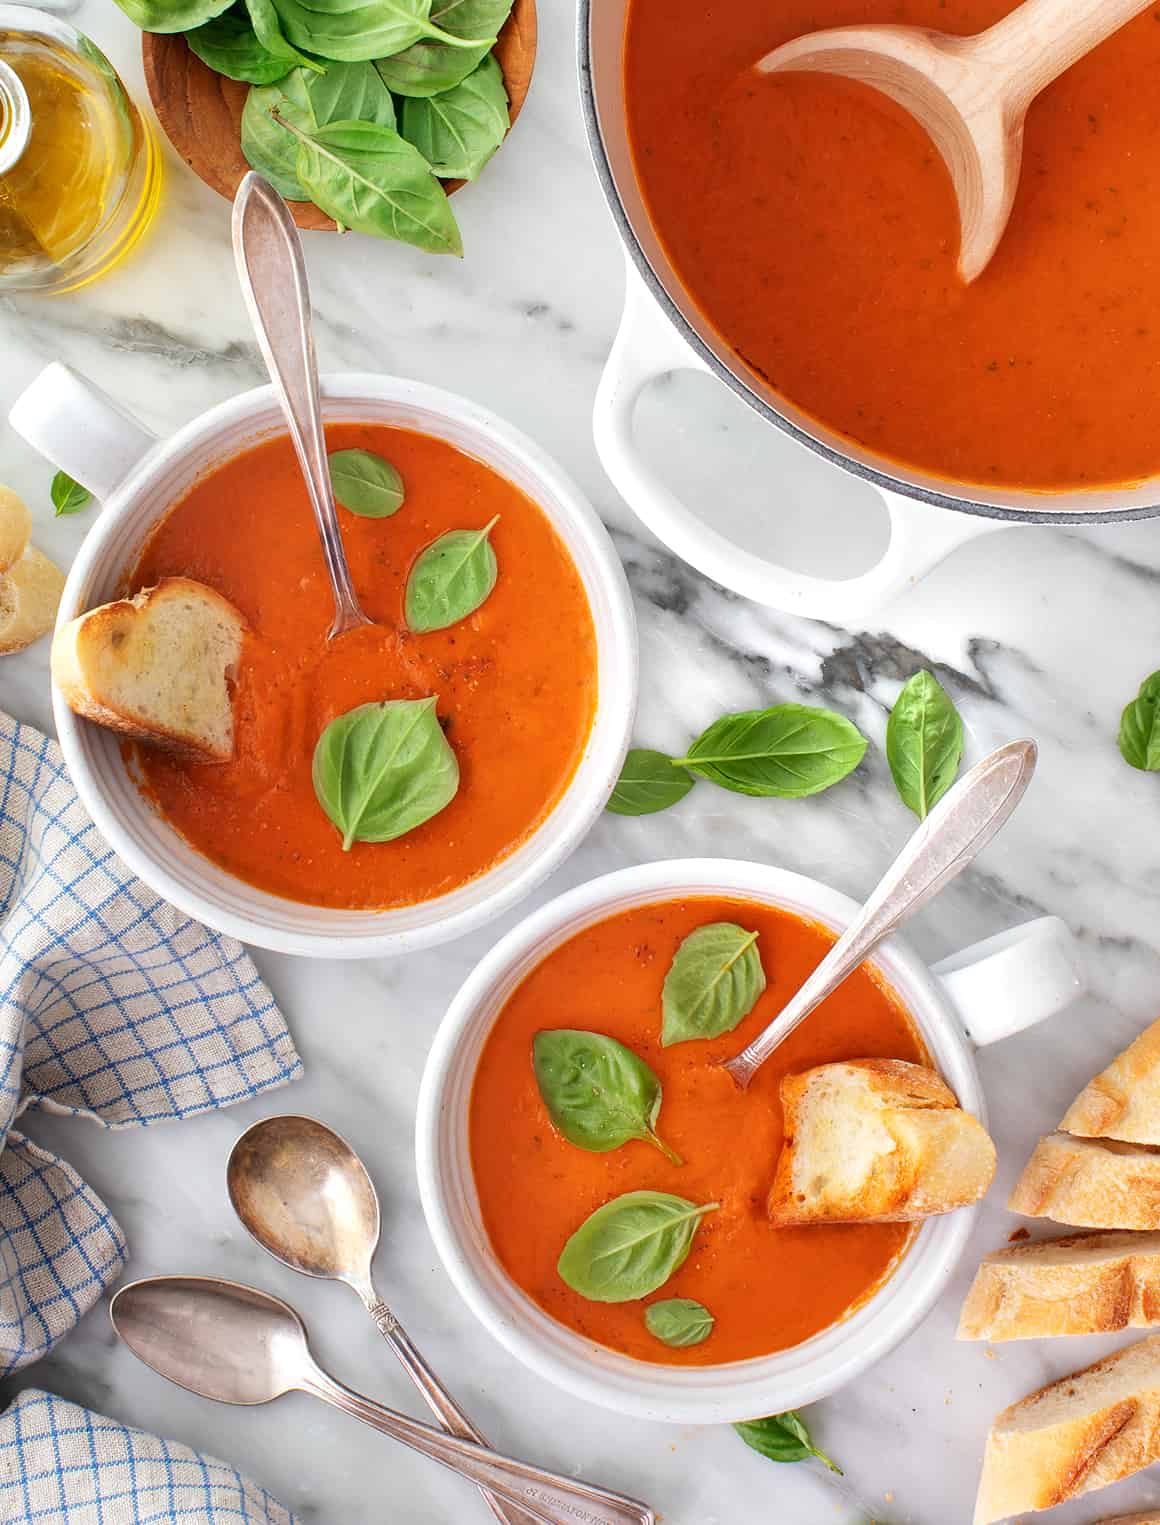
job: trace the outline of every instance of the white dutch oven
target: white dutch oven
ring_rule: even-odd
[[[1045,493],[985,488],[958,483],[884,460],[805,415],[751,372],[701,314],[679,282],[650,223],[633,173],[623,101],[622,48],[627,0],[580,0],[578,41],[581,91],[591,154],[626,255],[627,287],[623,319],[597,394],[594,417],[595,440],[606,471],[627,502],[656,535],[686,561],[725,586],[766,605],[815,618],[846,621],[866,613],[918,579],[960,545],[1005,526],[1023,523],[1073,523],[1141,518],[1160,514],[1160,484],[1155,480],[1119,488]],[[888,509],[891,532],[888,546],[874,566],[860,576],[837,580],[800,574],[722,534],[665,486],[634,444],[633,413],[642,389],[655,378],[681,369],[711,373],[789,438],[878,489]],[[824,512],[824,504],[811,504],[811,513]]]
[[[594,923],[639,904],[703,895],[758,899],[840,932],[859,909],[853,900],[813,880],[775,868],[736,860],[690,859],[625,869],[581,886],[531,914],[481,961],[455,997],[435,1038],[422,1081],[417,1118],[417,1168],[425,1216],[444,1266],[475,1315],[508,1350],[535,1372],[577,1396],[620,1412],[677,1423],[724,1423],[797,1408],[821,1398],[860,1374],[918,1325],[944,1288],[967,1242],[977,1208],[926,1220],[896,1272],[868,1302],[848,1318],[791,1349],[766,1357],[726,1365],[678,1368],[637,1361],[584,1338],[551,1318],[510,1280],[493,1253],[482,1221],[469,1158],[468,1109],[475,1070],[487,1035],[511,992],[552,949]],[[929,969],[899,938],[882,945],[872,960],[908,1008],[937,1066],[965,1108],[985,1121],[985,1104],[972,1050],[1044,1019],[1065,1006],[1083,990],[1077,947],[1064,923],[1051,916],[1013,928]]]
[[[288,953],[341,959],[409,952],[459,936],[509,909],[573,851],[604,807],[628,747],[636,696],[636,643],[631,599],[620,562],[596,513],[565,473],[527,437],[479,405],[443,390],[397,378],[368,374],[339,374],[322,379],[323,413],[332,420],[384,422],[438,436],[494,468],[541,506],[569,551],[585,586],[596,632],[598,700],[592,731],[579,766],[561,801],[533,835],[492,870],[446,895],[403,909],[375,912],[315,908],[253,888],[220,868],[187,844],[140,794],[126,770],[116,736],[80,719],[54,694],[55,721],[66,761],[81,798],[105,839],[145,882],[188,915],[250,943]],[[103,501],[104,508],[71,569],[62,600],[60,621],[119,595],[151,528],[200,475],[234,453],[285,428],[270,386],[253,389],[212,409],[160,442],[64,365],[49,365],[16,402],[9,417],[15,430]]]

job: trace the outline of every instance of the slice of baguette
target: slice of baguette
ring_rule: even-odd
[[[1160,1323],[1160,1233],[1101,1232],[1012,1245],[984,1257],[963,1307],[957,1337],[961,1340],[999,1341],[1108,1332]]]
[[[903,1061],[870,1059],[824,1065],[781,1080],[785,1138],[769,1200],[769,1218],[778,1225],[836,1222],[911,1221],[967,1205],[982,1196],[993,1179],[996,1161],[993,1143],[977,1119],[959,1109],[954,1094],[933,1070]]]
[[[72,710],[102,726],[196,760],[227,761],[233,754],[232,682],[240,657],[246,624],[232,604],[211,588],[188,578],[172,577],[127,599],[101,606],[60,627],[53,642],[52,677]]]
[[[31,530],[31,517],[23,500],[7,486],[0,486],[0,573],[7,571],[22,557],[27,547]]]
[[[1078,1227],[1160,1231],[1160,1152],[1114,1140],[1089,1140],[1058,1132],[1040,1139],[1008,1202],[1010,1210],[1027,1216],[1044,1217]]]
[[[54,624],[65,582],[64,575],[53,561],[31,545],[6,572],[0,572],[0,656],[25,648],[48,633]]]
[[[1107,1137],[1130,1142],[1160,1145],[1160,1019],[1146,1029],[1083,1089],[1066,1113],[1060,1126],[1065,1131],[1084,1137]]]
[[[1160,1459],[1160,1339],[1160,1334],[1141,1340],[1079,1372],[1048,1385],[1004,1410],[996,1419],[988,1435],[974,1517],[975,1525],[987,1525],[1025,1511],[1043,1510],[1118,1481]]]

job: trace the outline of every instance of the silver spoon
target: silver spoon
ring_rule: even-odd
[[[796,1027],[864,961],[878,945],[960,873],[992,839],[1020,802],[1033,775],[1038,755],[1034,740],[1013,741],[995,750],[965,774],[923,821],[898,855],[861,911],[783,1010],[738,1056],[722,1065],[742,1090],[747,1088],[755,1072]]]
[[[371,1264],[380,1239],[381,1217],[377,1192],[362,1161],[344,1139],[324,1124],[308,1117],[289,1115],[264,1119],[251,1126],[234,1145],[227,1164],[227,1190],[237,1217],[259,1245],[281,1263],[308,1276],[342,1281],[354,1289],[387,1342],[443,1427],[451,1433],[485,1446],[488,1442],[451,1397],[372,1284]],[[514,1525],[527,1525],[528,1514],[484,1493],[495,1517]]]
[[[241,181],[233,202],[232,231],[236,267],[249,315],[303,472],[317,524],[335,602],[335,617],[327,636],[331,640],[359,626],[373,624],[361,608],[352,583],[340,531],[330,477],[321,412],[307,278],[299,233],[283,200],[266,180],[251,170]]]
[[[544,1525],[574,1525],[578,1520],[597,1525],[656,1525],[654,1512],[639,1502],[498,1454],[393,1411],[349,1389],[321,1369],[310,1354],[303,1322],[289,1305],[259,1290],[216,1278],[164,1276],[134,1282],[117,1291],[109,1307],[114,1330],[139,1359],[172,1382],[203,1397],[232,1404],[261,1405],[295,1390],[310,1393],[515,1504]]]

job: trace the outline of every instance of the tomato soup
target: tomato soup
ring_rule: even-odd
[[[829,950],[833,935],[788,913],[746,901],[695,897],[626,911],[587,929],[552,952],[518,987],[499,1016],[480,1056],[470,1104],[470,1149],[484,1223],[497,1257],[513,1280],[548,1313],[580,1334],[643,1361],[699,1365],[745,1360],[792,1346],[834,1323],[863,1302],[892,1271],[912,1237],[908,1224],[827,1225],[774,1229],[765,1209],[782,1135],[779,1083],[783,1075],[827,1062],[860,1057],[888,1057],[929,1063],[923,1044],[895,995],[867,968],[860,969],[773,1054],[743,1094],[716,1062],[735,1054],[767,1024]],[[607,1153],[591,1153],[561,1138],[550,1123],[532,1068],[532,1042],[538,1030],[574,1027],[605,1034],[628,1046],[654,1070],[664,1090],[656,1131],[685,1161],[676,1166],[647,1142],[635,1140]],[[589,1301],[563,1283],[556,1264],[567,1239],[594,1210],[621,1194],[645,1188],[722,1206],[701,1220],[687,1261],[647,1300],[613,1304]],[[748,1017],[721,1038],[660,1046],[662,984],[679,944],[697,927],[724,920],[756,932],[768,985]],[[668,1349],[645,1330],[644,1303],[679,1297],[701,1301],[717,1320],[707,1341],[685,1349]]]
[[[551,524],[535,504],[489,467],[428,435],[372,424],[339,424],[326,429],[329,449],[366,449],[388,458],[403,476],[406,500],[392,517],[368,518],[338,510],[353,580],[367,614],[378,623],[327,643],[334,603],[305,486],[289,439],[277,437],[229,460],[196,484],[154,530],[133,576],[135,589],[169,575],[186,575],[212,586],[235,604],[252,627],[235,685],[235,758],[223,764],[190,763],[154,749],[135,749],[144,785],[168,820],[194,847],[245,881],[288,898],[331,907],[385,908],[415,903],[452,890],[488,870],[536,829],[565,791],[585,747],[596,704],[596,648],[592,618],[579,574]],[[355,842],[349,852],[316,799],[310,771],[315,744],[329,721],[366,702],[431,696],[461,770],[458,793],[441,812],[393,842]],[[403,623],[403,598],[408,572],[420,552],[447,530],[480,528],[499,515],[491,537],[499,568],[495,589],[474,613],[448,628],[413,635]]]
[[[851,440],[896,461],[970,483],[1046,489],[1129,483],[1160,472],[1160,41],[1160,7],[1142,14],[1046,89],[1028,113],[1022,175],[1010,225],[990,267],[968,288],[955,273],[960,231],[949,175],[929,139],[899,107],[868,87],[813,73],[758,78],[750,67],[771,48],[808,31],[845,24],[902,23],[965,35],[986,28],[1015,7],[1012,0],[711,0],[629,0],[624,59],[626,107],[636,173],[655,229],[690,296],[743,362],[792,403]]]

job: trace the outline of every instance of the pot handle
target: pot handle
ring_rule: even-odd
[[[932,971],[958,1012],[970,1039],[977,1046],[987,1045],[1055,1015],[1083,993],[1087,985],[1078,943],[1063,920],[1049,915],[1002,932],[969,947],[934,966]]]
[[[628,505],[657,537],[683,559],[719,583],[765,605],[808,617],[841,622],[872,612],[898,592],[917,581],[961,544],[1010,526],[1000,521],[939,509],[879,488],[890,515],[890,541],[879,562],[862,575],[837,581],[798,573],[743,549],[685,506],[654,474],[635,449],[632,420],[639,395],[650,381],[676,370],[712,371],[680,336],[658,306],[632,262],[626,256],[627,282],[622,320],[597,391],[593,422],[596,446],[606,472]]]
[[[17,399],[9,412],[9,422],[15,431],[57,467],[67,473],[101,500],[107,499],[140,460],[156,443],[156,439],[101,390],[58,361],[46,366]]]

